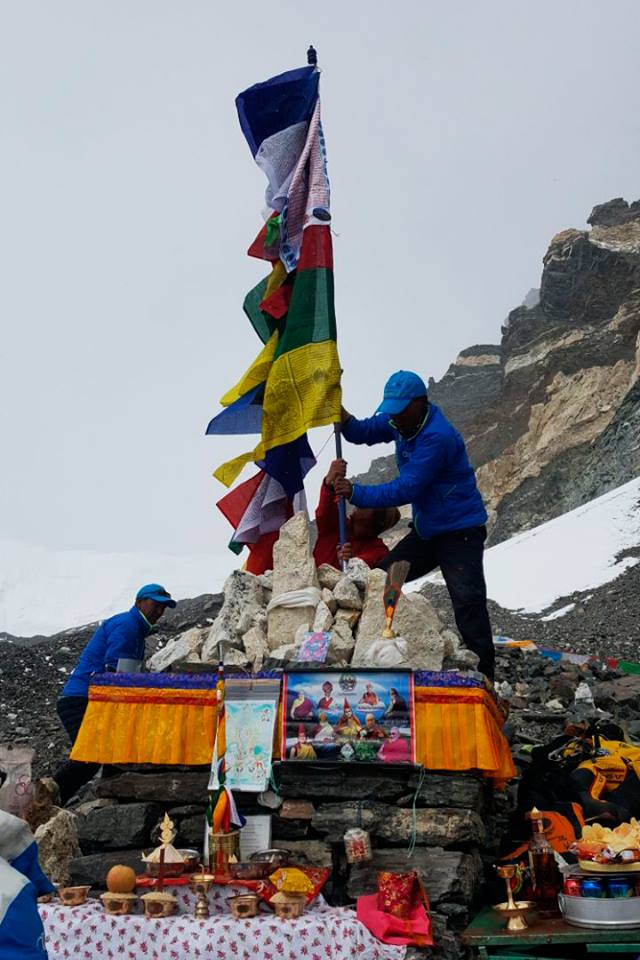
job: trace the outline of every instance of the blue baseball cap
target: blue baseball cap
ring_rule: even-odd
[[[414,398],[427,396],[427,388],[424,382],[416,373],[400,370],[391,375],[385,384],[383,400],[375,412],[393,416],[402,412]]]
[[[142,586],[139,590],[136,596],[136,600],[146,599],[150,599],[164,604],[170,608],[174,608],[178,605],[165,588],[158,583],[153,583]]]

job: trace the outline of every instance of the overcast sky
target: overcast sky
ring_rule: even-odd
[[[362,416],[374,411],[387,375],[400,366],[439,378],[462,347],[497,341],[503,319],[539,281],[542,257],[555,231],[582,226],[593,205],[616,196],[637,199],[640,147],[639,21],[637,0],[410,2],[200,2],[196,0],[12,0],[0,3],[0,253],[2,465],[0,475],[0,533],[7,538],[57,548],[184,553],[223,550],[231,531],[214,507],[224,490],[209,474],[222,461],[246,446],[202,435],[222,396],[252,361],[260,345],[240,308],[245,293],[265,272],[244,254],[259,227],[265,184],[238,129],[233,97],[248,85],[304,63],[307,44],[315,43],[323,70],[321,91],[331,177],[338,326],[346,406]],[[370,456],[354,449],[349,457],[353,469],[363,468]],[[329,432],[313,432],[311,443],[319,451]],[[316,472],[318,480],[331,455],[326,446]]]

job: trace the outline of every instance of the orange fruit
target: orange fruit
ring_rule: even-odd
[[[132,893],[136,885],[136,876],[135,872],[131,867],[123,865],[114,865],[109,871],[106,878],[106,883],[108,891],[114,893]]]

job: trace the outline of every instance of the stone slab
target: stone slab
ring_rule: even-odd
[[[275,841],[286,841],[282,845],[286,847],[289,840],[301,840],[305,838],[309,835],[309,825],[310,821],[284,819],[274,814],[272,817],[272,836],[275,846]]]
[[[333,854],[331,845],[320,840],[307,839],[305,840],[288,840],[285,847],[294,854],[303,854],[312,865],[320,867],[333,869]]]
[[[279,812],[279,816],[285,819],[292,819],[311,820],[315,812],[313,804],[308,801],[302,800],[294,800],[290,799],[284,801]]]
[[[97,792],[99,797],[111,797],[121,800],[155,801],[167,804],[182,804],[201,801],[207,797],[207,789],[210,772],[208,768],[194,769],[166,769],[161,773],[128,771],[114,777],[98,781]]]
[[[151,842],[151,832],[163,813],[163,807],[157,803],[140,802],[115,805],[92,810],[88,815],[77,817],[78,838],[83,851],[88,852],[105,849],[118,849],[135,848],[147,845]]]
[[[420,806],[468,808],[481,814],[485,806],[487,786],[481,778],[473,775],[457,774],[450,775],[425,773],[417,795],[416,801]],[[415,778],[410,783],[411,791],[397,801],[399,806],[411,806],[416,795],[417,783]]]
[[[143,853],[149,851],[148,847],[145,852],[141,849],[133,850],[118,850],[83,856],[72,860],[69,866],[72,883],[78,885],[88,885],[104,889],[106,876],[110,868],[115,865],[123,865],[131,867],[138,874],[143,872],[144,865],[141,860]]]
[[[361,802],[348,801],[341,804],[320,804],[311,822],[314,830],[325,835],[325,839],[331,842],[340,842],[347,828],[361,825],[375,837],[391,843],[408,844],[415,833],[415,842],[428,846],[456,847],[482,844],[485,839],[485,826],[479,815],[469,810],[450,808],[425,808],[414,811],[374,801],[365,800]]]
[[[204,841],[204,830],[205,820],[204,810],[198,814],[186,817],[179,822],[177,838],[178,844],[180,846],[192,848],[196,847],[202,849]]]
[[[352,865],[347,888],[350,898],[375,892],[377,888],[377,872],[383,870],[405,872],[410,869],[417,870],[423,881],[433,908],[445,902],[454,902],[468,906],[473,900],[482,879],[482,863],[478,854],[447,850],[440,847],[416,847],[408,859],[406,848],[388,848],[374,849],[372,861]]]
[[[275,773],[281,795],[286,798],[337,800],[375,798],[382,801],[395,801],[406,793],[414,775],[412,768],[374,771],[369,768],[365,771],[355,766],[322,769],[312,765],[278,764]]]

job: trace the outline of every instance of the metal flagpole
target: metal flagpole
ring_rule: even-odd
[[[347,541],[346,506],[345,498],[341,495],[338,500],[339,538],[340,546],[344,545]],[[336,459],[342,459],[342,436],[340,423],[335,423],[334,428],[336,455]],[[342,564],[343,573],[346,570],[347,564],[343,559]]]
[[[347,543],[347,519],[345,498],[342,495],[338,500],[339,540],[340,547]],[[342,459],[343,455],[342,450],[342,442],[341,423],[339,422],[334,424],[334,429],[336,456],[337,459]],[[307,51],[307,64],[318,69],[317,65],[318,61],[317,52],[311,44]],[[342,569],[345,570],[347,565],[345,561],[342,561]]]

